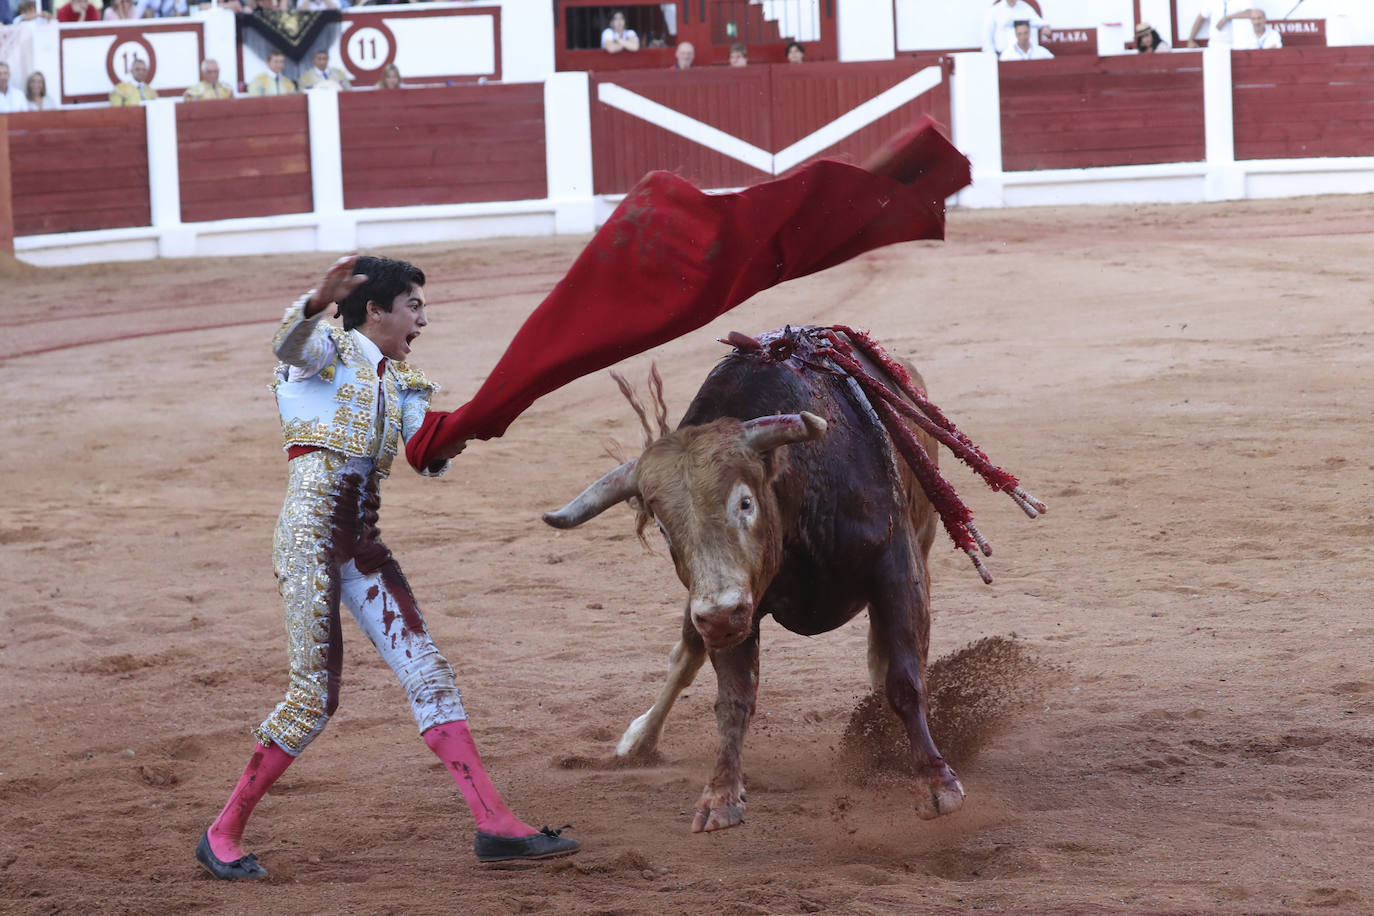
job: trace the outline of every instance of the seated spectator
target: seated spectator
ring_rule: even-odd
[[[114,20],[128,20],[138,18],[134,0],[112,0],[104,7],[103,19],[107,21]]]
[[[1000,61],[1019,61],[1053,59],[1054,55],[1047,49],[1031,42],[1031,27],[1028,21],[1023,20],[1014,23],[1014,31],[1015,41],[1000,56]]]
[[[58,9],[55,18],[60,22],[98,21],[100,17],[99,11],[86,0],[72,0]]]
[[[188,0],[138,0],[136,8],[136,14],[138,18],[167,18],[179,16],[184,16],[188,14]]]
[[[40,20],[51,21],[53,17],[48,10],[39,10],[36,0],[20,0],[15,9],[15,24],[23,24],[35,22]]]
[[[689,42],[684,41],[679,43],[675,51],[675,63],[673,69],[681,70],[690,69],[693,65],[695,54],[694,46]]]
[[[274,96],[297,93],[296,84],[289,78],[282,75],[286,60],[284,52],[278,49],[272,49],[268,54],[267,60],[268,72],[258,74],[248,83],[248,96],[253,97]]]
[[[1282,48],[1282,38],[1278,30],[1269,24],[1265,11],[1256,8],[1249,11],[1250,29],[1242,23],[1235,35],[1234,50],[1273,49]]]
[[[340,69],[329,66],[329,53],[327,49],[316,50],[312,56],[312,67],[299,75],[298,84],[302,90],[307,90],[325,87],[344,90],[352,89],[351,83],[346,73]]]
[[[393,63],[383,68],[379,81],[376,88],[383,90],[401,89],[402,85],[402,78],[399,69]]]
[[[234,93],[230,86],[218,79],[220,71],[217,61],[213,59],[207,59],[202,62],[200,69],[201,80],[186,90],[183,97],[184,101],[223,99],[234,98]]]
[[[1027,22],[1030,28],[1039,29],[1039,40],[1044,40],[1047,36],[1049,25],[1026,0],[997,0],[985,16],[982,51],[996,53],[1000,56],[1015,43],[1015,24],[1022,21]]]
[[[8,63],[0,62],[0,113],[28,111],[28,105],[24,93],[16,86],[11,86],[11,72]]]
[[[28,104],[28,111],[50,110],[57,106],[47,95],[46,79],[42,71],[33,71],[26,82],[25,98]]]
[[[1136,48],[1139,53],[1161,53],[1171,51],[1170,46],[1149,23],[1141,23],[1136,26],[1135,35]]]
[[[148,63],[137,57],[130,66],[131,81],[118,82],[109,96],[109,103],[112,107],[131,106],[139,105],[144,101],[156,99],[159,94],[147,84],[148,76]]]
[[[748,54],[747,47],[741,43],[736,43],[731,45],[729,52],[729,66],[734,67],[743,67],[748,65]]]
[[[637,52],[640,48],[640,41],[635,31],[626,27],[625,14],[621,11],[617,10],[612,13],[609,25],[603,31],[601,37],[601,47],[609,53],[618,53],[622,51]]]
[[[799,41],[793,40],[788,42],[785,49],[785,55],[788,62],[792,64],[797,64],[805,62],[805,48]]]

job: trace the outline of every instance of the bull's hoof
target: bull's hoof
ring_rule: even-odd
[[[652,710],[632,721],[618,742],[615,753],[618,758],[653,758],[658,738],[658,733],[646,727]]]
[[[732,790],[714,788],[708,785],[699,800],[691,829],[693,833],[708,832],[730,828],[743,823],[745,807],[745,793],[742,786]]]
[[[960,808],[966,798],[966,794],[956,774],[947,765],[927,774],[923,779],[919,777],[923,791],[918,794],[916,806],[918,816],[922,819],[928,820],[952,813]]]

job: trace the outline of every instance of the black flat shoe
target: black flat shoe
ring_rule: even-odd
[[[578,841],[559,835],[566,827],[555,830],[545,826],[538,834],[522,837],[507,837],[491,834],[478,830],[474,842],[474,850],[479,861],[485,863],[541,859],[570,855],[581,849]]]
[[[263,879],[268,877],[268,872],[257,861],[256,855],[249,854],[227,863],[217,858],[209,846],[208,829],[202,836],[196,848],[195,855],[198,862],[217,879],[226,880]]]

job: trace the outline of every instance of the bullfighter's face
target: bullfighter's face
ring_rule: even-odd
[[[728,419],[677,431],[653,443],[638,460],[636,477],[641,500],[666,539],[679,578],[688,590],[692,621],[710,650],[722,650],[738,644],[752,632],[757,602],[781,564],[781,530],[778,506],[771,484],[786,453],[758,452],[743,441],[740,421]]]
[[[426,302],[423,288],[413,285],[409,291],[401,293],[393,300],[391,310],[386,312],[376,302],[368,301],[365,322],[359,330],[376,344],[384,356],[393,361],[403,361],[411,351],[411,345],[428,323],[425,311]]]

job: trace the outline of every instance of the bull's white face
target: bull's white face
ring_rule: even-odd
[[[771,482],[777,471],[777,460],[772,452],[761,454],[741,443],[738,421],[724,420],[703,426],[681,430],[654,443],[639,460],[636,472],[639,495],[665,537],[679,578],[688,589],[692,621],[709,648],[719,650],[738,644],[752,632],[757,602],[781,563],[781,527]]]

